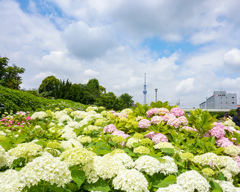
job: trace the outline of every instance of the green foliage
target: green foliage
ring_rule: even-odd
[[[136,106],[133,110],[137,117],[138,116],[145,116],[147,111],[151,108],[146,104],[144,105],[139,104],[141,103],[136,103]]]
[[[87,183],[84,185],[84,189],[88,191],[99,191],[106,192],[110,191],[110,188],[106,181],[102,179],[99,179],[97,182],[89,184],[90,183]]]
[[[49,96],[54,97],[55,95],[55,90],[57,85],[59,81],[55,76],[49,76],[45,78],[42,82],[38,89],[39,92],[42,96],[47,97]]]
[[[122,107],[124,108],[128,108],[131,107],[132,103],[132,98],[134,98],[127,93],[123,93],[125,94],[120,95],[119,99],[121,103],[122,101],[123,103]]]
[[[55,108],[63,109],[66,108],[72,108],[76,110],[79,109],[84,109],[88,106],[86,106],[82,104],[73,102],[74,101],[63,100],[59,99],[59,100],[46,99],[41,97],[37,97],[27,92],[16,90],[11,89],[0,86],[0,115],[1,115],[5,112],[11,113],[11,110],[14,114],[15,113],[19,111],[26,111],[24,112],[31,111],[36,111],[44,109],[48,109],[55,110]]]
[[[201,137],[213,127],[213,122],[217,121],[216,120],[216,118],[211,116],[208,111],[202,111],[201,109],[197,109],[193,111],[190,111],[190,116],[186,116],[186,117],[188,120],[190,126],[194,126],[198,131],[199,132]]]
[[[25,72],[25,69],[20,67],[15,66],[17,65],[9,66],[8,65],[8,60],[10,60],[6,57],[1,58],[0,56],[0,85],[3,86],[13,89],[18,89],[21,87],[19,86],[22,82],[22,78],[18,75],[21,74]]]

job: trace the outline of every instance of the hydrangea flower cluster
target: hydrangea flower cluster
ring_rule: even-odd
[[[146,119],[144,119],[140,120],[140,122],[138,123],[138,127],[141,128],[147,128],[151,126],[151,121],[150,121]]]
[[[177,177],[177,184],[181,186],[185,192],[194,192],[196,189],[199,192],[209,192],[210,185],[206,179],[196,171],[194,170],[190,170],[192,171],[187,171],[184,173],[183,173]]]
[[[174,147],[171,143],[167,142],[161,142],[157,143],[155,146],[154,144],[154,149],[158,149],[167,148],[174,148]]]
[[[234,145],[229,145],[231,146],[224,147],[224,152],[229,155],[235,157],[239,155],[240,155],[240,148],[239,147]]]
[[[179,108],[172,108],[170,111],[171,114],[173,114],[178,117],[183,116],[184,116],[185,112]]]
[[[46,112],[40,111],[42,112],[36,112],[32,114],[31,119],[38,119],[36,118],[40,119],[44,119],[46,116],[47,118],[47,116]]]
[[[165,175],[174,174],[178,172],[178,168],[173,158],[168,156],[164,156],[162,159],[166,160],[165,161],[160,163],[160,173],[163,173]]]
[[[231,141],[227,138],[225,137],[223,137],[219,139],[216,141],[217,146],[220,147],[227,147],[233,145],[233,142]]]
[[[188,126],[184,126],[180,129],[186,129],[184,130],[191,131],[198,132],[196,128],[193,128]]]
[[[168,138],[163,134],[159,133],[157,133],[152,137],[152,141],[156,144],[160,142],[168,142]]]
[[[127,138],[131,136],[127,134],[126,134],[122,131],[117,130],[113,132],[112,131],[112,135],[120,136],[124,138]]]
[[[153,116],[151,119],[151,123],[155,124],[159,124],[162,120],[163,122],[163,120],[162,116]]]
[[[141,173],[135,169],[131,169],[131,170],[126,169],[124,170],[119,171],[118,175],[114,178],[112,182],[114,187],[114,189],[120,190],[128,192],[141,192],[139,191],[149,192],[148,188],[147,190],[148,184],[148,182],[142,173]]]
[[[57,186],[62,187],[63,187],[72,180],[71,173],[68,168],[68,166],[65,162],[59,161],[61,160],[57,157],[52,157],[49,153],[45,153],[45,154],[39,157],[34,159],[33,161],[29,163],[24,167],[23,167],[19,173],[19,181],[20,183],[24,183],[24,185],[29,187],[33,185],[35,185],[42,180],[50,182],[52,184],[57,184]]]
[[[140,146],[136,147],[133,151],[134,153],[143,154],[150,154],[150,149],[147,147],[143,146]]]
[[[32,157],[38,155],[40,151],[41,152],[42,151],[42,147],[39,145],[32,142],[28,143],[22,143],[17,145],[17,147],[10,149],[8,152],[9,155],[17,157],[25,157],[23,158],[29,157],[27,158]]]
[[[167,186],[169,187],[160,188],[155,192],[185,192],[181,186],[177,184],[173,184],[171,185]]]
[[[110,125],[105,126],[103,130],[104,133],[111,133],[118,130],[116,128],[113,124],[108,124]]]

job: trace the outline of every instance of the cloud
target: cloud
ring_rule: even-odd
[[[188,78],[183,80],[177,85],[176,90],[176,91],[183,92],[187,93],[188,92],[192,91],[194,88],[194,78]]]
[[[224,55],[224,63],[228,68],[232,68],[232,70],[236,70],[234,69],[240,70],[240,50],[236,48],[234,48],[232,49],[226,53]]]
[[[70,52],[74,55],[80,58],[85,59],[90,59],[101,56],[107,51],[114,46],[114,36],[111,32],[111,28],[109,26],[91,27],[81,21],[77,22],[70,25],[65,29],[65,30],[63,34],[63,39]]]
[[[100,75],[100,73],[91,69],[88,69],[84,71],[84,73],[86,76],[95,77]]]

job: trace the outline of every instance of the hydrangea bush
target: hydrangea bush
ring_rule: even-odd
[[[220,123],[206,111],[197,110],[191,111],[189,115],[176,106],[169,106],[167,102],[156,102],[149,106],[137,104],[136,108],[119,111],[108,111],[101,107],[91,106],[83,110],[74,110],[70,108],[51,110],[44,110],[32,113],[20,112],[14,115],[5,115],[0,122],[0,191],[19,192],[30,191],[59,191],[74,192],[93,191],[112,192],[116,191],[137,192],[169,192],[173,191],[184,192],[211,192],[236,192],[240,191],[240,129],[232,122]]]

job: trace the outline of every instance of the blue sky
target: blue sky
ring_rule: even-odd
[[[225,90],[230,93],[237,93],[240,99],[240,21],[239,12],[240,2],[236,0],[204,0],[200,1],[176,0],[139,0],[137,4],[133,1],[123,0],[114,1],[110,0],[83,0],[79,1],[71,0],[0,0],[0,24],[5,30],[0,31],[0,56],[6,56],[10,59],[9,64],[14,64],[25,68],[22,87],[26,89],[38,88],[42,80],[49,75],[53,75],[60,79],[68,79],[74,83],[85,83],[92,78],[97,78],[103,87],[119,96],[123,93],[128,93],[133,96],[135,102],[143,103],[143,92],[144,73],[147,73],[147,103],[153,102],[155,98],[155,88],[158,88],[158,100],[167,101],[173,105],[180,99],[180,107],[185,108],[197,107],[216,90]]]

